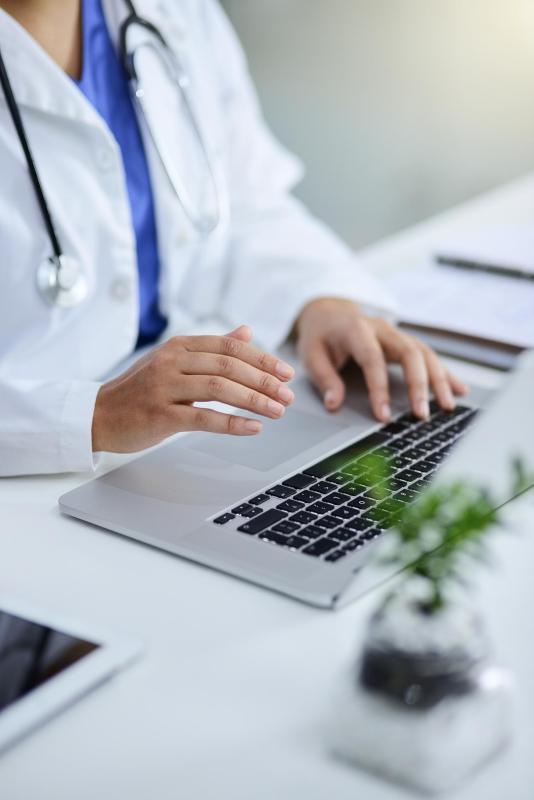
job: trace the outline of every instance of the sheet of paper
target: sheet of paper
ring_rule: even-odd
[[[432,265],[393,275],[388,280],[389,287],[396,298],[401,319],[406,322],[449,331],[522,347],[534,347],[534,281],[490,274],[451,267]]]
[[[492,265],[502,268],[523,271],[534,275],[534,225],[502,225],[470,230],[448,240],[444,242],[437,243],[434,249],[434,255],[444,256],[451,259],[463,259],[483,264]]]

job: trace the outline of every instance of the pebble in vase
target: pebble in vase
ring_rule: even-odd
[[[453,788],[502,749],[511,735],[510,677],[507,673],[493,664],[489,644],[479,617],[460,605],[452,605],[434,614],[428,614],[410,600],[398,598],[374,615],[369,624],[362,655],[338,691],[331,738],[334,752],[382,776],[432,794]]]

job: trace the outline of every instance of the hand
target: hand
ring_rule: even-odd
[[[325,407],[331,411],[337,410],[343,402],[346,388],[338,372],[352,358],[362,369],[369,392],[373,413],[381,422],[387,422],[391,415],[388,381],[387,362],[398,362],[402,364],[408,388],[411,408],[418,417],[425,418],[429,416],[429,385],[443,409],[452,410],[455,405],[454,395],[465,395],[469,389],[445,368],[435,353],[419,340],[404,333],[383,319],[362,315],[354,303],[348,300],[323,298],[311,302],[304,307],[297,321],[296,328],[299,356],[307,368],[312,380],[323,396]]]
[[[227,336],[175,337],[142,357],[125,373],[101,387],[96,400],[92,429],[93,451],[132,452],[149,447],[178,432],[195,430],[244,436],[258,434],[263,427],[259,420],[193,406],[195,402],[218,401],[274,419],[280,418],[294,398],[293,392],[284,384],[294,375],[293,368],[284,362],[251,346],[252,331],[246,326],[242,326]]]

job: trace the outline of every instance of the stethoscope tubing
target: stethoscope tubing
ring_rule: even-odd
[[[59,260],[63,254],[60,242],[38,172],[33,156],[18,105],[14,95],[9,77],[1,51],[0,54],[0,81],[4,94],[6,103],[22,149],[26,160],[30,177],[43,220],[52,248],[55,258]]]
[[[65,256],[38,172],[2,53],[0,51],[0,81],[11,118],[24,154],[32,185],[52,249],[52,255],[45,260],[38,270],[37,283],[40,294],[50,303],[64,307],[70,307],[81,301],[87,294],[87,281],[78,264],[76,279],[72,279],[74,260]],[[200,235],[209,235],[218,227],[223,218],[221,189],[204,139],[187,91],[187,79],[183,85],[178,74],[176,81],[183,94],[188,115],[199,142],[212,183],[217,207],[217,216],[213,218],[210,224],[201,226],[193,214],[184,188],[180,191],[170,174],[148,121],[148,129],[168,178],[182,204],[185,215]],[[129,14],[121,25],[119,36],[120,56],[129,79],[134,95],[144,112],[139,91],[139,83],[133,56],[129,54],[126,41],[128,28],[135,23],[152,33],[169,58],[172,52],[160,31],[150,22],[139,16],[132,0],[123,0]]]

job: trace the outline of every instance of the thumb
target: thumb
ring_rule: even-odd
[[[339,375],[326,346],[323,341],[317,341],[310,349],[306,362],[309,373],[313,383],[321,393],[325,407],[330,411],[335,411],[342,405],[345,395],[345,385]]]
[[[248,343],[251,341],[253,334],[251,328],[247,325],[241,325],[226,335],[230,337]]]

